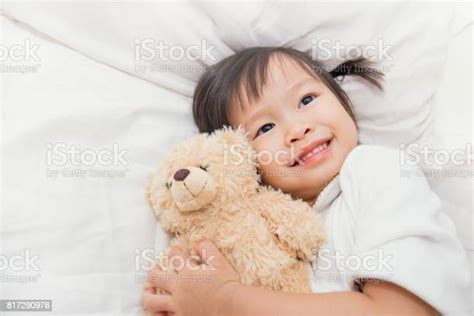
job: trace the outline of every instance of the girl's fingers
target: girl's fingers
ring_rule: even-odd
[[[184,268],[185,268],[189,261],[184,253],[180,248],[175,246],[171,248],[168,254],[168,255],[169,260],[168,265],[168,267],[172,268],[170,269],[178,273]]]
[[[201,257],[203,264],[209,265],[210,268],[215,269],[224,268],[230,265],[229,264],[223,255],[216,246],[211,240],[205,239],[200,242],[195,244],[194,249],[199,255]]]
[[[157,290],[155,286],[151,283],[150,282],[146,282],[144,285],[144,291],[149,293],[152,294],[157,294]]]
[[[176,278],[176,274],[172,271],[168,270],[163,271],[163,270],[156,268],[154,268],[148,275],[146,282],[147,286],[150,287],[157,287],[166,290],[166,291],[171,293],[171,286],[174,278],[175,279]]]
[[[195,271],[196,270],[200,268],[202,262],[201,261],[201,257],[197,254],[191,254],[189,258],[189,259],[188,263],[190,268]]]
[[[152,285],[152,284],[147,282],[144,286],[144,292],[146,292],[152,294],[157,294],[157,288]],[[154,316],[170,316],[172,315],[171,311],[170,313],[166,312],[154,312],[152,313],[148,313],[145,315],[149,316],[153,315]]]
[[[146,291],[142,292],[142,304],[145,309],[154,313],[160,312],[166,314],[166,312],[174,312],[174,308],[172,299],[171,295],[157,294],[152,294]]]

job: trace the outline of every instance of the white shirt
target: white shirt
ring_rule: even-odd
[[[401,166],[398,152],[392,148],[370,145],[359,145],[350,152],[343,165],[338,176],[331,181],[318,197],[314,210],[321,215],[325,225],[327,240],[321,251],[319,260],[312,263],[312,290],[316,293],[357,290],[360,278],[382,279],[396,284],[415,294],[434,307],[444,315],[471,315],[470,297],[471,289],[471,279],[466,252],[457,237],[454,224],[448,216],[442,212],[439,198],[430,189],[419,168],[410,166]]]

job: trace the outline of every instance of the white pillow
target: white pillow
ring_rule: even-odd
[[[153,82],[165,88],[188,97],[192,97],[194,86],[201,74],[203,66],[209,65],[245,47],[269,45],[290,45],[298,49],[313,52],[318,46],[323,47],[316,55],[330,65],[344,61],[336,53],[336,48],[329,49],[332,56],[326,59],[328,45],[342,44],[344,52],[353,46],[377,48],[381,70],[386,73],[385,93],[381,94],[358,79],[348,78],[343,84],[353,101],[360,128],[360,143],[390,144],[398,147],[399,142],[406,143],[425,138],[429,132],[432,121],[432,99],[440,80],[447,50],[453,16],[453,6],[448,4],[408,3],[354,3],[334,4],[313,2],[305,3],[279,2],[235,3],[204,2],[196,4],[178,3],[65,3],[35,4],[7,3],[2,5],[7,13],[79,52],[113,67]],[[180,51],[190,49],[191,57],[176,61],[169,57],[164,60],[145,61],[136,59],[137,41],[148,40],[148,45],[162,43],[169,47],[162,52],[173,52],[178,55]],[[152,71],[152,63],[181,68],[175,72]],[[197,50],[192,48],[201,48],[200,59],[193,60]],[[142,55],[151,56],[142,50]]]

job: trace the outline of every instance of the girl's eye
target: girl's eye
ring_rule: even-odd
[[[274,123],[270,123],[263,125],[258,131],[256,136],[258,136],[262,134],[267,132],[272,129],[275,125]]]
[[[316,99],[316,97],[312,95],[306,95],[308,96],[303,97],[300,102],[299,104],[299,108],[304,107],[310,103],[314,100]]]

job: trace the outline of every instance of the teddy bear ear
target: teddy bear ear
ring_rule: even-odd
[[[246,147],[251,146],[249,140],[248,133],[240,124],[237,128],[233,128],[228,126],[225,126],[221,129],[215,132],[216,136],[221,138],[226,144],[231,145],[236,144],[240,144]]]

